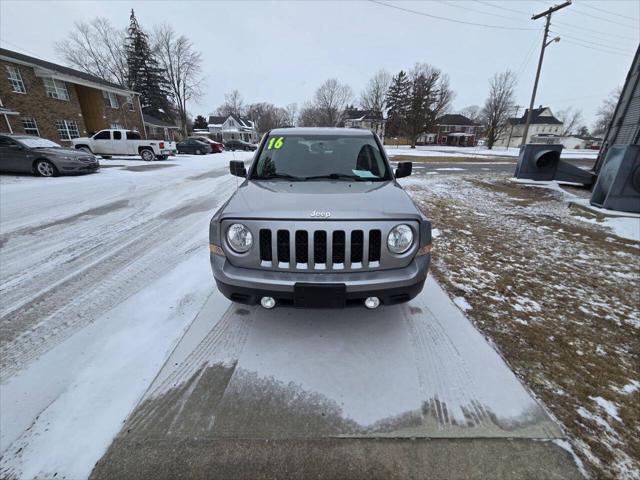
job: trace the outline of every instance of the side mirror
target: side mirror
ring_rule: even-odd
[[[16,143],[11,143],[10,145],[9,143],[9,148],[15,150],[23,150],[23,147],[20,145]]]
[[[243,161],[230,161],[229,168],[230,166],[230,171],[231,175],[237,176],[240,177],[246,177],[247,174],[245,166]]]
[[[395,178],[401,178],[409,176],[412,174],[412,162],[399,162],[397,168],[395,172]]]

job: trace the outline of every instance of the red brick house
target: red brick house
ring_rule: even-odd
[[[105,128],[124,128],[139,131],[146,139],[146,134],[138,95],[124,87],[83,72],[5,49],[0,49],[0,132],[28,134],[40,136],[68,146],[72,138],[88,135]]]
[[[459,114],[446,114],[436,119],[434,128],[430,131],[423,134],[418,138],[418,143],[422,145],[429,144],[434,144],[456,146],[475,146],[477,142],[477,136],[480,125],[463,115]]]

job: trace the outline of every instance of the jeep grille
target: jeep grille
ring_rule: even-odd
[[[289,230],[275,230],[276,239],[275,250],[273,242],[274,232],[269,229],[261,229],[259,233],[260,249],[260,260],[276,266],[283,266],[290,263],[292,258],[295,258],[295,267],[314,270],[341,270],[347,268],[376,268],[379,264],[381,253],[381,231],[377,229],[367,231],[359,230],[352,230],[348,236],[344,230],[335,230],[329,233],[324,230],[315,230],[310,236],[307,230],[296,230],[293,237],[295,244],[291,245],[291,236]],[[367,259],[364,263],[365,254]]]

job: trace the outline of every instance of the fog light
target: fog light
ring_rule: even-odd
[[[366,308],[370,309],[374,309],[378,307],[380,304],[380,299],[377,297],[367,297],[364,302]]]
[[[262,306],[263,307],[267,309],[271,309],[275,307],[276,303],[275,299],[272,297],[264,296],[266,297],[262,297],[260,302]]]

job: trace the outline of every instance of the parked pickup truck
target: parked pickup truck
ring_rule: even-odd
[[[167,159],[169,155],[175,154],[176,150],[175,143],[162,140],[143,140],[139,132],[123,129],[106,129],[98,132],[90,137],[82,137],[71,140],[76,149],[83,150],[87,152],[107,158],[115,155],[119,156],[126,155],[140,155],[142,159],[146,161],[161,160]]]
[[[276,305],[302,307],[341,307],[360,304],[372,310],[382,304],[394,304],[409,301],[423,289],[431,258],[431,224],[395,179],[411,175],[411,162],[400,162],[393,173],[381,143],[375,134],[363,129],[333,128],[283,128],[272,130],[265,135],[248,171],[243,161],[231,161],[230,173],[245,179],[233,195],[215,214],[210,223],[210,261],[218,289],[232,301],[272,308]]]

